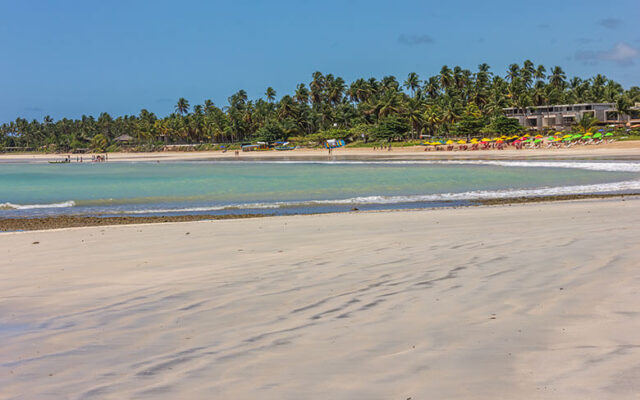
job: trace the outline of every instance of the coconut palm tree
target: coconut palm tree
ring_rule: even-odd
[[[190,107],[189,103],[186,99],[181,97],[176,104],[175,107],[176,112],[180,114],[180,115],[184,115],[188,113]]]
[[[272,87],[268,87],[266,90],[265,95],[267,99],[269,102],[273,102],[276,96],[276,92]]]
[[[442,122],[442,117],[440,107],[433,105],[427,107],[423,115],[423,121],[427,126],[429,130],[430,135],[433,136],[437,133],[438,129]]]
[[[410,90],[412,94],[412,96],[416,96],[415,95],[416,90],[420,87],[420,80],[418,74],[414,72],[410,72],[408,76],[403,85],[406,89]]]
[[[557,66],[555,66],[552,70],[551,74],[549,77],[549,81],[550,85],[555,86],[553,87],[564,89],[566,82],[565,83],[566,78],[566,75],[561,67]]]
[[[295,98],[298,103],[303,104],[307,104],[309,99],[309,92],[304,83],[300,83],[299,85],[298,83],[295,93]]]

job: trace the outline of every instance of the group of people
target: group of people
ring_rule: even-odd
[[[373,146],[373,150],[383,150],[392,151],[392,145],[390,144],[387,146],[382,145],[378,146]]]
[[[108,161],[108,154],[105,153],[104,155],[92,155],[91,163],[92,162],[104,162]],[[67,155],[62,161],[62,162],[67,163],[71,163],[72,159],[71,155]],[[80,163],[84,162],[84,159],[82,155],[76,155],[76,159],[75,162]]]

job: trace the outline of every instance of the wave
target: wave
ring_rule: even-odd
[[[65,201],[65,202],[45,204],[16,204],[7,202],[5,203],[0,203],[0,210],[2,209],[9,210],[7,209],[23,210],[33,209],[56,208],[61,208],[74,207],[76,203],[73,201]]]
[[[414,203],[429,202],[465,201],[491,199],[501,199],[521,197],[535,197],[561,195],[626,192],[640,190],[640,180],[613,183],[540,188],[532,189],[514,189],[491,191],[472,191],[456,193],[446,193],[422,195],[390,196],[369,196],[340,199],[314,200],[259,203],[251,203],[180,208],[144,209],[113,212],[120,214],[146,214],[188,212],[200,212],[230,210],[270,209],[339,205],[362,205]]]
[[[388,160],[384,161],[370,160],[371,161],[364,160],[360,161],[356,160],[314,161],[288,160],[268,160],[264,161],[198,161],[198,163],[229,164],[249,163],[254,164],[315,164],[338,165],[485,165],[511,167],[534,168],[568,168],[595,171],[620,172],[640,172],[640,163],[636,162],[595,162],[573,161],[514,161],[482,160]]]

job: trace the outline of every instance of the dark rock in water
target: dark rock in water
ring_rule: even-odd
[[[356,211],[360,210],[356,207],[355,207],[350,210],[352,211]]]

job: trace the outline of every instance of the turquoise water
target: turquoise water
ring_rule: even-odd
[[[26,216],[68,214],[94,214],[101,215],[134,214],[146,215],[163,214],[253,212],[285,213],[338,211],[356,206],[361,209],[434,206],[483,198],[626,191],[640,190],[640,163],[556,162],[469,162],[462,162],[232,162],[150,163],[18,164],[0,164],[0,216]]]

